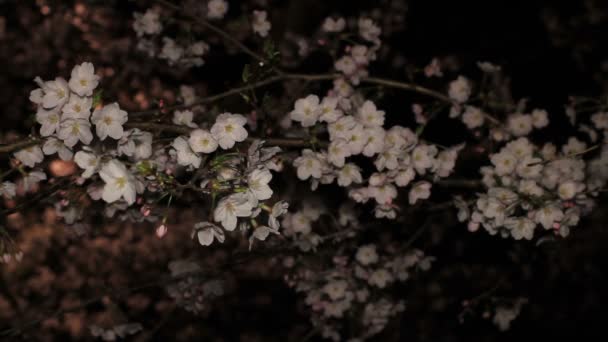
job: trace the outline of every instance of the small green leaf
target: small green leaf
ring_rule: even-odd
[[[104,89],[99,89],[101,90],[96,91],[93,97],[92,107],[95,107],[100,104],[102,100],[103,90]]]

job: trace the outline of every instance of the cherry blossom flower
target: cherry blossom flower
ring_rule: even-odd
[[[209,246],[216,240],[221,243],[223,243],[225,239],[224,231],[221,228],[214,224],[209,222],[200,222],[195,224],[192,234],[193,238],[195,234],[200,244],[204,246]]]
[[[209,131],[201,129],[196,129],[190,133],[190,137],[188,141],[192,151],[202,153],[212,153],[217,149],[218,145],[217,141],[213,137]]]
[[[67,119],[69,118],[74,119],[78,119],[89,120],[91,113],[91,109],[93,101],[91,97],[87,97],[71,96],[69,100],[66,105],[62,107],[63,114],[62,119]]]
[[[267,37],[268,33],[271,28],[271,23],[267,19],[267,11],[261,11],[253,10],[253,18],[252,25],[253,31],[262,37]]]
[[[33,146],[27,147],[13,154],[15,157],[26,166],[33,167],[37,164],[43,161],[44,157],[43,153],[39,145],[35,145]]]
[[[239,114],[223,113],[218,116],[215,123],[212,127],[210,132],[219,145],[223,149],[229,149],[233,147],[236,142],[242,142],[247,138],[248,134],[243,126],[247,123],[247,119],[243,116]]]
[[[89,178],[95,173],[99,170],[100,164],[100,158],[93,153],[89,152],[82,151],[78,151],[74,156],[74,160],[80,168],[85,170],[82,175],[83,178]]]
[[[471,94],[471,86],[469,80],[463,76],[459,76],[456,80],[452,81],[449,85],[448,94],[449,98],[457,103],[461,104],[466,102],[469,98]]]
[[[192,166],[198,168],[202,160],[201,157],[196,154],[191,148],[188,141],[183,137],[178,137],[172,142],[172,147],[176,150],[177,154],[177,160],[178,164],[185,166]]]
[[[65,161],[71,160],[73,156],[72,150],[65,145],[63,141],[53,137],[49,137],[43,145],[42,150],[45,155],[51,155],[57,153],[60,158]]]
[[[336,19],[335,19],[331,17],[327,17],[324,21],[322,25],[322,27],[323,31],[331,33],[335,33],[342,32],[346,26],[346,22],[344,18],[340,17]]]
[[[134,177],[129,172],[125,166],[120,161],[113,159],[103,165],[99,173],[100,176],[105,183],[102,195],[102,199],[108,203],[112,203],[122,198],[130,205],[134,203],[136,198],[136,186]]]
[[[273,192],[268,183],[272,180],[272,175],[270,171],[266,169],[254,169],[247,177],[247,181],[249,189],[257,199],[261,201],[266,200],[272,197]]]
[[[409,193],[409,203],[413,205],[414,204],[420,199],[428,199],[430,196],[431,183],[424,181],[417,183],[413,185]]]
[[[16,186],[15,184],[11,182],[6,181],[1,183],[0,184],[0,195],[1,195],[9,199],[12,199],[16,194]]]
[[[48,110],[40,107],[36,114],[36,121],[42,125],[40,129],[40,135],[44,137],[50,136],[56,133],[60,126],[61,114],[55,109]]]
[[[384,120],[385,112],[377,109],[374,103],[368,100],[363,103],[363,104],[358,110],[357,115],[360,121],[364,126],[369,127],[379,127],[384,125]]]
[[[73,68],[71,73],[71,77],[69,81],[69,86],[70,90],[80,96],[93,96],[93,91],[97,86],[99,82],[99,76],[95,74],[93,64],[89,62],[84,62],[83,64],[77,65]]]
[[[225,230],[232,231],[237,227],[237,217],[247,217],[251,215],[253,208],[249,197],[243,193],[236,193],[223,198],[218,204],[214,211],[214,222],[220,222]]]
[[[133,24],[133,28],[136,32],[139,38],[145,35],[154,35],[159,34],[162,30],[162,25],[160,21],[159,13],[149,8],[144,14],[139,13],[135,13],[134,16],[135,20]]]
[[[193,112],[190,110],[185,110],[183,111],[175,111],[174,114],[172,121],[175,125],[180,125],[187,126],[192,128],[196,128],[197,124],[193,122]]]
[[[63,106],[68,100],[70,96],[70,92],[68,84],[64,79],[59,77],[52,81],[43,82],[38,76],[35,81],[40,87],[41,91],[34,96],[29,96],[33,103],[41,104],[43,108],[50,109]]]
[[[91,120],[96,127],[96,131],[97,135],[101,140],[105,140],[108,136],[117,140],[123,136],[124,131],[122,126],[128,121],[127,112],[121,109],[117,103],[112,103],[94,111],[92,115]]]
[[[213,19],[221,19],[224,17],[228,10],[229,6],[227,1],[223,0],[210,0],[207,5],[208,10],[207,15],[208,18]]]
[[[319,107],[319,98],[315,95],[308,95],[307,97],[302,99],[298,99],[295,103],[294,110],[290,114],[290,118],[294,121],[300,122],[303,127],[310,127],[314,125],[317,121],[321,114],[321,110]]]
[[[65,143],[65,145],[71,148],[75,145],[80,141],[86,145],[90,144],[93,138],[91,130],[91,126],[88,120],[80,119],[65,119],[67,120],[62,120],[59,131],[57,136]]]

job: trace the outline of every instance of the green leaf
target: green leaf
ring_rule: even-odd
[[[103,90],[104,89],[99,89],[101,90],[96,91],[93,97],[92,106],[93,108],[100,104],[102,100]]]
[[[250,78],[251,74],[250,71],[250,67],[248,63],[244,68],[242,74],[242,78],[243,82],[247,83]]]

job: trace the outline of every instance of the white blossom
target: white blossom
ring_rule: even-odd
[[[71,77],[69,81],[69,88],[75,93],[80,96],[93,96],[93,91],[97,86],[99,82],[99,76],[95,74],[93,64],[89,62],[84,62],[79,65],[77,65],[73,68],[71,73]]]
[[[228,9],[229,6],[227,1],[223,0],[210,0],[207,5],[208,10],[207,15],[208,18],[213,19],[222,19],[225,15],[227,13]]]
[[[51,155],[57,153],[59,157],[63,160],[67,161],[72,159],[73,155],[72,150],[65,145],[63,141],[53,137],[49,137],[43,145],[42,150],[45,155]]]
[[[40,87],[41,91],[38,96],[35,96],[34,102],[42,105],[46,109],[50,109],[63,106],[68,100],[70,96],[70,92],[68,84],[64,79],[59,77],[52,81],[48,81],[44,82],[38,77],[34,80]],[[29,98],[32,99],[32,96]]]
[[[237,217],[247,217],[251,215],[253,208],[249,197],[243,193],[236,193],[223,198],[218,204],[214,211],[214,222],[220,222],[225,230],[232,231],[237,227]]]
[[[197,238],[200,244],[204,246],[208,246],[213,243],[214,239],[221,243],[223,243],[225,239],[224,231],[219,227],[209,222],[199,222],[195,224],[194,229],[192,236],[196,235]]]
[[[37,164],[43,161],[44,157],[43,153],[39,145],[33,145],[35,146],[30,146],[16,152],[14,154],[15,157],[26,166],[33,167]]]
[[[160,33],[162,29],[162,25],[160,21],[159,15],[155,10],[149,9],[143,14],[139,13],[135,13],[134,16],[135,20],[133,24],[133,28],[136,32],[139,37],[146,35],[155,35]]]
[[[305,180],[311,177],[317,179],[321,178],[322,174],[322,164],[321,162],[313,151],[308,149],[302,150],[302,155],[294,160],[294,165],[297,169],[297,175],[300,180]]]
[[[376,127],[384,125],[385,118],[385,112],[377,109],[374,103],[368,100],[363,103],[363,104],[358,110],[357,114],[360,122],[367,127]]]
[[[91,97],[83,97],[72,95],[66,105],[65,104],[62,109],[63,113],[62,119],[67,119],[69,118],[74,119],[78,119],[89,120],[91,113],[91,109],[93,101]]]
[[[100,166],[100,158],[93,153],[89,152],[82,151],[78,151],[74,156],[74,160],[80,168],[85,170],[82,175],[83,178],[90,178],[93,174],[97,172]]]
[[[48,110],[40,107],[36,114],[36,119],[38,123],[42,125],[40,129],[40,135],[44,137],[50,136],[56,133],[60,126],[61,115],[56,109],[52,109]]]
[[[172,121],[174,125],[180,125],[187,126],[192,128],[196,128],[197,124],[193,122],[193,112],[190,110],[185,110],[183,111],[175,111],[174,114]]]
[[[239,114],[223,113],[218,116],[215,123],[212,127],[210,132],[219,145],[223,149],[229,149],[233,147],[236,142],[242,142],[247,138],[248,134],[243,126],[247,123],[247,119],[243,116]]]
[[[112,103],[94,111],[92,115],[91,120],[96,127],[96,133],[101,140],[105,140],[108,136],[117,140],[123,136],[124,131],[123,126],[128,120],[127,112],[121,109],[117,103]]]
[[[449,84],[448,95],[450,99],[458,103],[465,103],[469,98],[471,94],[471,86],[469,80],[463,76],[459,76],[456,80],[453,81]]]
[[[414,204],[420,199],[428,199],[430,196],[431,183],[425,181],[421,181],[413,185],[409,193],[409,203],[413,205]]]
[[[333,33],[335,33],[343,31],[346,25],[346,22],[344,18],[340,17],[336,19],[330,18],[332,17],[327,17],[324,21],[322,27],[323,31]]]
[[[59,131],[57,136],[62,139],[66,146],[70,147],[70,148],[77,144],[79,140],[86,145],[90,144],[93,138],[90,124],[88,120],[80,119],[69,119],[65,120],[62,120]]]
[[[192,151],[200,153],[211,153],[215,151],[218,146],[217,142],[209,131],[201,129],[196,129],[191,132],[188,142],[192,150]]]
[[[100,176],[105,183],[103,190],[102,197],[103,200],[109,203],[113,203],[122,198],[130,205],[134,203],[136,198],[136,186],[134,177],[129,172],[125,166],[120,161],[113,159],[103,165],[99,173]]]
[[[178,137],[172,142],[172,147],[176,150],[177,154],[177,161],[179,165],[186,166],[190,165],[196,168],[199,167],[202,160],[200,156],[193,152],[187,140],[183,137]]]
[[[272,178],[271,172],[267,169],[255,169],[247,176],[247,180],[249,189],[258,200],[267,200],[272,196],[273,192],[269,185]]]
[[[261,11],[253,10],[253,20],[252,25],[253,31],[262,37],[266,37],[272,25],[267,19],[267,11]]]
[[[319,118],[321,114],[321,110],[319,106],[319,98],[315,95],[309,95],[305,98],[299,99],[295,102],[294,109],[290,114],[290,118],[294,121],[300,122],[303,127],[308,127],[312,126],[316,123]]]

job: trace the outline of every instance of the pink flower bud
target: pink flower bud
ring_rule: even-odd
[[[165,224],[161,224],[156,230],[156,234],[158,238],[163,238],[166,234],[168,230],[168,228]]]

